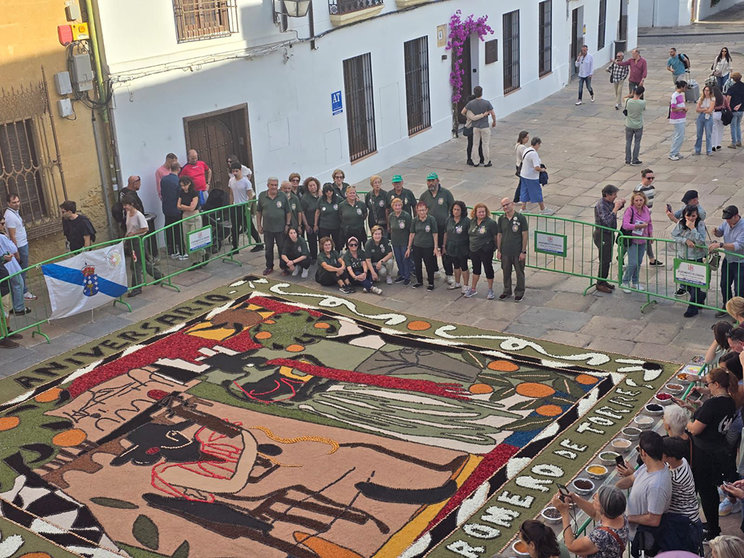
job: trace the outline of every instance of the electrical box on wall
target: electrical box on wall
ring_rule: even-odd
[[[71,100],[67,98],[59,99],[57,102],[58,109],[60,117],[64,118],[68,118],[75,115],[73,108]]]
[[[93,82],[94,76],[91,64],[90,56],[87,54],[73,54],[71,67],[72,71],[72,79],[75,90],[79,92],[93,89]]]
[[[80,19],[80,10],[78,5],[75,0],[67,0],[65,8],[66,17],[67,21],[75,21]]]
[[[73,91],[69,72],[65,71],[54,74],[54,78],[55,88],[58,95],[62,96],[70,94]]]
[[[70,25],[71,27],[73,38],[76,41],[89,39],[90,37],[87,23],[75,23]]]

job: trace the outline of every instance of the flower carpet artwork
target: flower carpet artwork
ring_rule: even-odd
[[[0,382],[0,519],[28,532],[28,539],[56,547],[60,555],[158,557],[250,556],[316,558],[391,556],[489,556],[507,546],[522,520],[538,516],[558,483],[568,483],[653,395],[676,368],[672,365],[583,350],[391,311],[309,288],[251,276]]]

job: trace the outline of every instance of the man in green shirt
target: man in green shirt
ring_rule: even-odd
[[[412,217],[414,216],[415,208],[417,201],[412,191],[404,187],[401,175],[394,175],[392,178],[393,189],[386,193],[386,208],[388,216],[392,211],[391,201],[395,198],[400,198],[403,204],[403,211],[407,213]]]
[[[441,186],[439,180],[437,173],[432,172],[427,177],[427,190],[421,194],[419,201],[424,202],[427,206],[429,215],[434,217],[436,221],[438,229],[438,246],[442,246],[444,234],[446,230],[446,221],[449,216],[451,208],[454,202],[454,198],[450,191]],[[450,261],[443,261],[446,276],[449,280],[453,275],[453,269]],[[439,265],[435,259],[435,273],[439,273]]]
[[[631,96],[626,100],[625,109],[626,152],[625,157],[625,164],[640,165],[643,163],[639,159],[640,144],[643,133],[643,113],[646,108],[646,101],[642,99],[645,89],[642,85],[638,85]],[[631,146],[635,138],[635,142],[632,151],[632,159],[631,156]]]
[[[274,247],[276,243],[280,258],[284,243],[284,235],[290,226],[291,214],[289,203],[285,195],[279,191],[279,182],[277,177],[270,177],[267,181],[267,190],[259,194],[257,204],[257,231],[264,236],[266,268],[262,274],[267,275],[273,271],[274,263]]]
[[[513,267],[517,277],[517,284],[514,290],[515,302],[523,300],[525,289],[525,266],[528,242],[528,225],[527,220],[522,214],[515,211],[514,203],[508,198],[503,198],[500,203],[505,214],[500,217],[498,224],[497,249],[497,257],[500,261],[503,273],[503,291],[498,299],[503,300],[511,296],[512,292],[512,283],[511,276]]]
[[[292,184],[288,181],[282,181],[280,189],[287,199],[289,203],[290,219],[290,227],[304,228],[306,224],[300,200],[297,194],[292,191]]]

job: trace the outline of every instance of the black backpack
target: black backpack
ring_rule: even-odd
[[[690,61],[689,57],[685,54],[684,53],[680,53],[679,55],[678,53],[678,58],[683,64],[686,70],[689,70],[691,64]]]

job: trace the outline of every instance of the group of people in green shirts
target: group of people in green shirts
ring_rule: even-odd
[[[494,299],[493,282],[494,278],[493,257],[496,251],[504,272],[504,288],[499,298],[521,300],[525,291],[524,266],[526,257],[528,224],[509,199],[502,200],[504,215],[495,222],[486,204],[479,203],[468,213],[463,201],[455,201],[452,192],[441,186],[437,173],[427,175],[427,188],[418,199],[404,186],[401,175],[392,176],[392,190],[383,191],[381,176],[370,177],[370,189],[361,200],[357,195],[356,188],[345,183],[343,170],[335,170],[332,175],[333,181],[320,186],[318,179],[309,176],[300,184],[299,176],[294,172],[279,190],[278,178],[269,178],[266,189],[257,199],[257,229],[263,235],[266,253],[266,276],[273,271],[275,243],[279,252],[280,266],[285,274],[308,276],[308,268],[317,262],[315,280],[323,286],[337,285],[341,293],[350,294],[359,285],[366,293],[383,294],[377,285],[384,277],[387,284],[400,283],[417,288],[424,287],[423,269],[426,268],[427,290],[433,290],[440,259],[445,272],[448,289],[461,289],[465,297],[475,297],[482,267],[485,271],[488,288],[486,299]],[[517,284],[512,293],[511,270],[516,272]],[[393,276],[393,261],[397,265],[397,276]],[[468,260],[473,263],[471,275]]]

